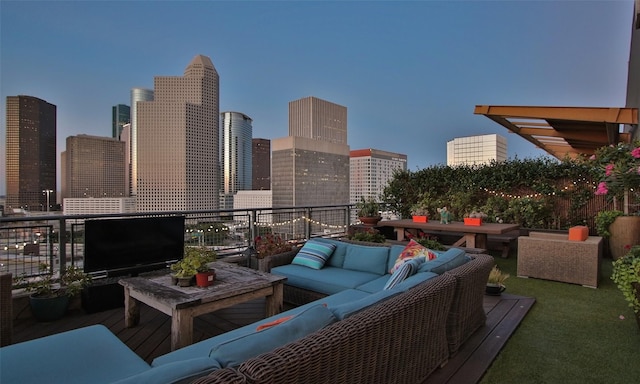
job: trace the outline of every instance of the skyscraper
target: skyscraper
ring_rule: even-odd
[[[131,104],[130,111],[131,125],[129,135],[130,149],[129,156],[127,160],[129,165],[129,174],[130,182],[129,180],[130,195],[135,196],[137,192],[137,126],[138,126],[137,122],[138,102],[145,101],[154,101],[154,91],[152,90],[141,88],[132,88],[131,93]]]
[[[349,148],[346,143],[347,123],[347,107],[312,97],[289,102],[289,137],[272,140],[272,186],[274,207],[314,205],[349,204]]]
[[[187,66],[183,76],[154,77],[154,101],[137,101],[136,106],[136,133],[132,135],[132,147],[134,135],[137,149],[131,151],[137,155],[137,184],[136,207],[138,212],[182,210],[218,209],[219,171],[219,76],[210,58],[198,54]]]
[[[325,141],[337,144],[347,144],[347,108],[315,97],[307,97],[289,102],[289,136],[302,137],[312,139]]]
[[[66,151],[62,166],[64,170],[63,187],[64,194],[62,198],[97,198],[126,197],[128,192],[125,174],[125,142],[113,138],[84,135],[66,137]]]
[[[112,107],[112,137],[118,139],[119,139],[124,125],[130,123],[130,107],[123,104],[119,104]]]
[[[221,166],[222,170],[222,186],[220,191],[221,197],[221,209],[233,209],[233,195],[240,190],[251,190],[252,180],[252,119],[243,113],[227,111],[221,113],[221,119],[222,125],[220,141]]]
[[[56,203],[56,156],[57,110],[56,106],[38,98],[30,96],[20,95],[7,97],[6,120],[6,179],[7,191],[6,208],[11,209],[40,210],[47,211]]]
[[[507,143],[506,138],[496,134],[490,134],[486,135],[482,135],[457,138],[447,142],[447,166],[453,166],[466,165],[487,164],[493,161],[503,161],[507,160]]]
[[[271,190],[271,140],[259,138],[254,138],[252,141],[252,178],[253,176],[252,185],[252,190]]]
[[[350,202],[353,204],[357,203],[363,196],[365,199],[372,198],[380,202],[380,196],[393,177],[395,170],[407,170],[407,155],[374,149],[370,149],[350,150]]]

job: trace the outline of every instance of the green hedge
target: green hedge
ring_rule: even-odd
[[[421,200],[429,208],[430,214],[434,219],[438,218],[437,209],[447,205],[453,220],[461,221],[465,214],[475,211],[481,211],[488,215],[486,221],[493,222],[500,221],[519,224],[527,228],[566,229],[571,226],[585,224],[590,214],[588,206],[594,199],[603,201],[602,197],[594,195],[595,186],[593,169],[583,163],[568,160],[562,161],[544,157],[536,159],[516,159],[503,162],[493,162],[488,165],[465,166],[453,167],[438,165],[416,171],[397,171],[389,185],[385,188],[382,199],[404,217],[410,217],[410,206]]]

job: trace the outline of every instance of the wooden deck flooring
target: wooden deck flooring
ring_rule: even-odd
[[[479,330],[465,343],[457,354],[442,368],[433,373],[424,384],[435,384],[446,383],[450,384],[477,383],[518,326],[534,303],[536,299],[504,294],[500,296],[485,296],[484,305],[488,318],[485,326]],[[40,323],[33,320],[22,320],[14,324],[13,343],[21,342],[94,324],[102,324],[106,326],[140,356],[148,362],[170,351],[170,317],[145,305],[141,305],[141,317],[139,326],[132,328],[124,328],[124,308],[118,308],[88,315],[81,310],[73,310],[61,320],[48,323]],[[258,299],[196,318],[194,325],[194,340],[199,341],[254,322],[264,317],[264,299]]]

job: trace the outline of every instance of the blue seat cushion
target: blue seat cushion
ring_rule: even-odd
[[[363,284],[356,287],[357,290],[359,290],[370,293],[374,293],[382,290],[385,285],[388,281],[391,275],[390,274],[386,274],[373,280]]]
[[[315,305],[296,315],[281,314],[281,319],[287,320],[262,330],[255,329],[252,333],[246,334],[217,345],[212,348],[209,357],[219,361],[223,367],[236,367],[246,360],[301,338],[336,321],[332,312],[323,305]]]
[[[439,255],[435,259],[424,262],[418,271],[422,272],[432,272],[440,274],[464,264],[469,261],[465,251],[459,248],[451,248]]]
[[[347,250],[346,256],[342,268],[351,270],[372,273],[379,275],[383,275],[387,273],[386,267],[387,265],[390,247],[384,246],[365,246],[350,244]]]
[[[354,288],[379,277],[378,274],[327,266],[319,270],[316,270],[301,266],[291,264],[272,268],[271,273],[288,277],[285,284],[322,293],[329,295],[339,292],[345,289]]]
[[[130,349],[117,337],[102,325],[95,325],[86,327],[4,347],[0,349],[0,376],[3,383],[63,383],[67,384],[76,383],[108,383],[141,373],[151,369],[147,363]]]
[[[372,293],[358,300],[353,300],[340,305],[329,307],[337,319],[342,320],[358,312],[398,294],[402,292],[393,288],[388,290],[382,290],[375,293]]]

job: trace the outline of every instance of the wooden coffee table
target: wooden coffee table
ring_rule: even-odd
[[[283,284],[287,277],[270,274],[224,262],[215,262],[210,265],[215,269],[216,279],[213,285],[205,288],[193,286],[189,287],[180,287],[172,284],[170,274],[152,276],[125,278],[118,281],[124,288],[125,310],[125,327],[135,327],[140,321],[139,303],[143,303],[164,313],[171,316],[171,349],[175,350],[193,343],[193,318],[197,316],[258,298],[266,297],[266,317],[280,313],[283,308]]]

